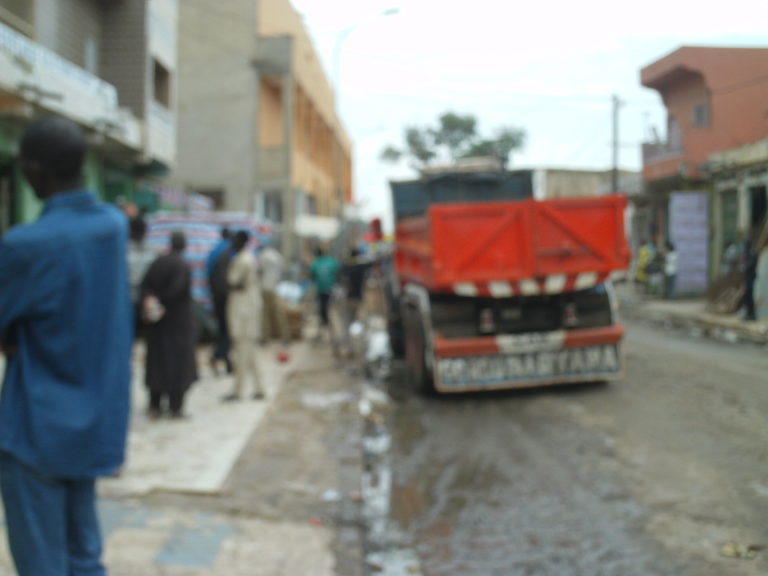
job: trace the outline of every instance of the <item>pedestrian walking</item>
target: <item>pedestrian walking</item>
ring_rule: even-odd
[[[128,221],[118,208],[101,203],[94,193],[82,187],[81,173],[87,144],[78,125],[66,119],[48,115],[29,124],[20,141],[21,171],[44,206],[37,222],[10,229],[0,243],[0,343],[8,356],[0,406],[0,483],[9,545],[17,573],[23,576],[106,575],[101,561],[102,542],[96,509],[95,478],[113,473],[123,464],[129,413],[132,324],[127,258]]]
[[[352,356],[352,348],[350,332],[351,327],[358,319],[360,309],[363,299],[365,283],[371,268],[371,262],[364,259],[358,248],[354,247],[350,249],[349,256],[344,262],[339,274],[340,281],[345,297],[341,303],[343,322],[343,331],[342,340],[348,355]]]
[[[167,410],[172,418],[182,418],[185,394],[197,377],[195,352],[197,339],[194,311],[191,289],[191,269],[182,256],[187,244],[184,234],[178,231],[171,234],[169,252],[157,258],[150,267],[142,281],[142,300],[145,318],[147,322],[145,383],[149,394],[148,416],[153,419],[159,418]],[[157,314],[152,318],[152,303],[156,303]]]
[[[314,284],[315,288],[320,319],[320,324],[317,335],[318,341],[321,337],[324,329],[329,335],[329,339],[331,339],[329,310],[329,305],[333,289],[336,286],[339,267],[337,260],[326,253],[323,248],[318,246],[315,250],[315,258],[310,267],[310,276]]]
[[[149,267],[159,254],[156,250],[145,243],[147,228],[146,220],[142,214],[139,214],[129,220],[130,237],[128,251],[128,262],[129,276],[134,314],[134,327],[136,336],[144,333],[141,315],[141,306],[140,297],[141,283]]]
[[[666,241],[666,248],[664,266],[665,279],[664,292],[665,298],[671,300],[676,298],[676,280],[678,268],[678,255],[675,249],[674,244],[670,241]]]
[[[235,353],[235,370],[234,387],[231,393],[223,397],[223,401],[237,401],[241,399],[246,379],[251,379],[253,387],[252,399],[264,399],[264,394],[256,354],[256,346],[261,334],[262,316],[261,295],[257,277],[255,256],[247,248],[250,236],[244,231],[238,231],[234,236],[232,243],[232,256],[228,272],[229,295],[228,302],[228,318],[230,335]]]
[[[273,339],[279,339],[283,347],[287,347],[289,340],[288,326],[285,310],[277,294],[277,288],[283,277],[285,269],[285,261],[279,251],[272,246],[270,241],[266,240],[259,249],[258,267],[260,279],[263,309],[262,342],[266,343]]]
[[[227,283],[227,276],[231,252],[230,231],[224,227],[221,232],[221,239],[209,255],[207,263],[207,275],[213,306],[215,320],[217,330],[215,347],[209,363],[215,375],[218,371],[218,362],[224,362],[227,374],[234,372],[230,356],[230,340],[227,316],[227,303],[229,291]]]
[[[744,303],[744,320],[749,321],[754,321],[757,319],[754,295],[754,287],[757,274],[758,255],[754,247],[753,237],[754,233],[747,235],[744,243],[743,256]]]

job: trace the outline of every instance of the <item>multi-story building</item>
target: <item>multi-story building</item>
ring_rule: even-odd
[[[52,112],[67,117],[82,125],[88,136],[89,150],[85,170],[86,183],[109,200],[134,197],[137,175],[161,173],[174,163],[176,145],[175,122],[175,93],[177,0],[116,0],[109,2],[93,0],[0,0],[0,231],[11,224],[32,219],[40,207],[21,177],[17,159],[17,140],[25,125],[36,116]]]
[[[288,0],[232,0],[219,4],[198,1],[183,2],[180,13],[180,51],[179,162],[171,180],[184,190],[210,196],[221,210],[252,212],[281,226],[283,251],[293,254],[295,245],[294,224],[297,217],[304,214],[338,216],[345,202],[351,201],[352,174],[349,141],[336,112],[334,93],[300,17]]]
[[[768,48],[682,47],[641,69],[641,85],[658,91],[667,110],[667,139],[643,144],[643,172],[644,186],[651,209],[651,226],[648,233],[660,243],[670,238],[683,246],[679,249],[681,265],[696,267],[680,272],[690,277],[691,291],[700,291],[706,287],[708,277],[715,273],[723,242],[730,239],[722,238],[709,246],[711,228],[722,228],[723,217],[729,222],[741,212],[742,226],[747,226],[747,204],[765,207],[765,188],[754,193],[762,199],[746,199],[750,192],[745,189],[740,193],[726,190],[710,196],[712,190],[710,158],[721,152],[746,146],[768,137]],[[724,234],[735,236],[737,227],[729,224]]]

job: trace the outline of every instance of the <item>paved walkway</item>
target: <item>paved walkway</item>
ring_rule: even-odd
[[[119,478],[101,480],[99,486],[99,512],[105,539],[105,562],[112,576],[151,576],[155,575],[198,576],[216,574],[251,576],[330,576],[335,573],[334,530],[319,523],[293,521],[227,513],[206,512],[192,507],[147,504],[146,495],[157,492],[214,496],[222,491],[244,448],[275,402],[286,379],[301,358],[309,356],[306,343],[293,345],[291,364],[277,364],[274,349],[257,349],[267,395],[264,401],[244,400],[238,403],[222,403],[219,398],[228,392],[232,384],[231,377],[214,377],[205,361],[201,380],[190,390],[187,401],[188,419],[150,421],[145,414],[146,399],[141,368],[143,350],[137,346],[133,391],[133,407],[127,462]],[[3,519],[0,514],[0,576],[15,576],[7,547]]]
[[[145,416],[146,393],[143,383],[143,347],[136,346],[132,398],[133,409],[126,464],[119,478],[102,480],[99,493],[105,496],[140,496],[155,490],[190,493],[209,494],[218,493],[247,441],[265,414],[290,368],[290,364],[278,364],[275,360],[274,351],[258,348],[259,362],[267,397],[264,401],[245,400],[235,403],[221,403],[220,398],[232,389],[232,376],[215,377],[207,366],[207,352],[201,352],[199,364],[203,368],[202,377],[191,389],[186,400],[185,412],[189,415],[189,419],[151,421]],[[295,354],[301,356],[303,344],[296,347]],[[246,399],[251,391],[246,389]]]
[[[677,327],[689,329],[702,335],[734,343],[741,341],[759,344],[768,344],[768,319],[751,322],[744,321],[738,314],[717,314],[707,311],[705,298],[673,300],[663,300],[640,295],[628,284],[617,284],[617,293],[620,304],[620,313],[626,316]]]

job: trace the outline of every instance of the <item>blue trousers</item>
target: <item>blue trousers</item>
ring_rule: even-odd
[[[0,486],[5,512],[9,546],[19,576],[106,576],[106,571],[101,563],[102,545],[96,507],[95,479],[70,480],[47,477],[32,469],[7,453],[0,453]]]

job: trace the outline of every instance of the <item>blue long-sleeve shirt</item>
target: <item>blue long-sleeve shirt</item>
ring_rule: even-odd
[[[223,238],[216,244],[209,254],[206,264],[206,270],[207,278],[210,278],[213,272],[216,262],[221,254],[230,249],[231,244],[229,239]]]
[[[76,191],[51,196],[37,222],[13,228],[0,241],[0,340],[17,350],[8,359],[0,402],[0,448],[40,472],[62,478],[85,478],[111,473],[123,463],[129,412],[132,331],[127,262],[127,220],[115,207],[100,203],[92,192]]]

